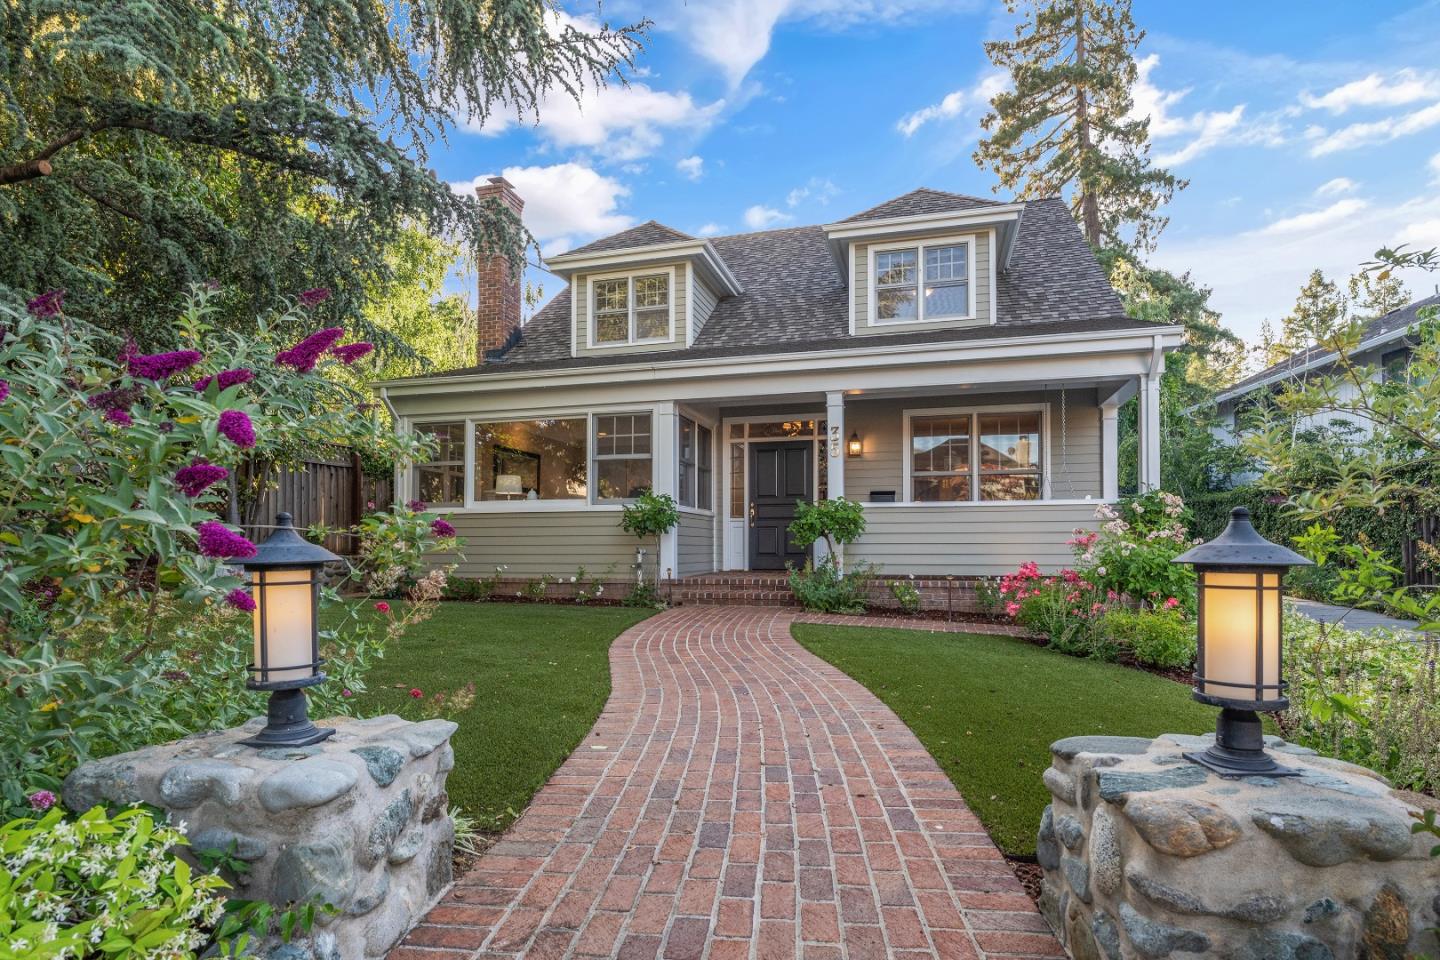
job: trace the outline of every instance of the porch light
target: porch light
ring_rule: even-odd
[[[240,742],[257,747],[308,745],[329,738],[335,730],[317,727],[308,719],[305,689],[325,681],[318,646],[319,573],[326,562],[340,559],[323,547],[304,540],[294,527],[291,515],[283,512],[277,515],[275,532],[257,547],[256,555],[241,564],[247,572],[255,608],[253,612],[254,663],[249,666],[248,689],[270,691],[267,726],[255,736]]]
[[[848,441],[848,455],[851,457],[857,457],[861,456],[863,449],[862,441],[858,433],[853,431]]]
[[[1229,524],[1219,536],[1184,553],[1172,562],[1193,564],[1197,572],[1199,605],[1197,662],[1193,699],[1221,708],[1214,745],[1202,752],[1186,753],[1185,758],[1226,777],[1292,775],[1296,772],[1276,764],[1264,748],[1263,730],[1256,711],[1277,712],[1288,707],[1282,671],[1282,589],[1284,570],[1293,565],[1310,565],[1309,559],[1261,537],[1252,525],[1247,508],[1233,508]]]

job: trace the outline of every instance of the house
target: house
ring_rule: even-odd
[[[798,501],[841,496],[864,504],[868,530],[845,558],[879,563],[886,574],[994,575],[1032,559],[1056,568],[1072,558],[1066,542],[1076,527],[1093,527],[1098,503],[1117,497],[1117,408],[1138,393],[1142,413],[1139,476],[1146,487],[1159,485],[1158,399],[1163,353],[1180,343],[1181,329],[1129,319],[1061,200],[1006,203],[920,188],[833,223],[702,239],[651,221],[547,259],[546,266],[569,285],[521,326],[517,280],[499,263],[480,264],[480,364],[380,386],[400,429],[427,432],[439,440],[439,457],[396,478],[400,499],[418,498],[445,512],[468,542],[462,575],[486,575],[503,562],[511,576],[629,573],[637,544],[618,524],[623,502],[647,487],[673,496],[680,505],[680,526],[661,543],[660,568],[677,577],[727,570],[775,570],[806,559],[785,534]],[[523,201],[497,177],[484,189],[519,210]]]
[[[1317,346],[1298,353],[1251,376],[1220,392],[1215,399],[1217,417],[1210,431],[1221,441],[1233,445],[1244,431],[1247,414],[1283,390],[1287,384],[1299,382],[1310,376],[1333,372],[1337,354]],[[1404,379],[1408,374],[1409,360],[1414,344],[1409,335],[1426,308],[1440,308],[1440,292],[1433,296],[1413,302],[1374,319],[1363,330],[1360,347],[1351,357],[1357,365],[1372,366],[1378,380]],[[1342,411],[1327,411],[1300,419],[1294,426],[1298,429],[1338,426],[1350,427],[1356,440],[1366,437],[1373,431],[1373,423],[1361,416]],[[1342,384],[1338,392],[1342,400],[1355,397],[1356,391],[1352,384]],[[1256,474],[1247,474],[1239,480],[1252,479]]]

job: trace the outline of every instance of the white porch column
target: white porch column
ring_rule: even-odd
[[[678,501],[677,479],[678,467],[678,425],[676,404],[672,401],[655,404],[654,411],[653,461],[652,465],[654,490],[658,494],[667,494]],[[678,569],[678,529],[673,529],[661,537],[658,576],[665,579],[668,570],[672,578]]]
[[[1140,386],[1139,405],[1139,487],[1141,492],[1158,489],[1160,485],[1160,377],[1158,373],[1144,376]]]
[[[827,499],[843,498],[845,494],[846,436],[844,404],[844,393],[840,391],[831,391],[826,393],[826,416],[827,424],[826,435],[823,439],[822,455],[826,458],[827,480]],[[822,541],[815,543],[815,559],[817,563],[827,558],[826,544]],[[843,567],[844,560],[843,547],[837,547],[837,562]]]
[[[1102,476],[1102,498],[1109,500],[1117,499],[1119,495],[1118,472],[1118,404],[1103,404],[1101,408]]]

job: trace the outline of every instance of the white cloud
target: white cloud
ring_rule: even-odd
[[[1413,112],[1391,116],[1370,122],[1354,123],[1331,132],[1319,131],[1309,151],[1311,156],[1319,156],[1378,143],[1383,143],[1426,130],[1440,124],[1440,99]]]
[[[725,228],[721,225],[713,222],[707,222],[697,229],[694,233],[698,236],[705,237],[715,236],[721,234]]]
[[[793,217],[776,209],[759,204],[748,207],[744,212],[743,219],[748,227],[753,230],[763,230],[790,221]]]
[[[786,200],[787,206],[794,208],[808,199],[822,206],[826,206],[831,200],[840,193],[839,189],[832,181],[827,178],[812,177],[806,184],[792,189],[787,195]]]
[[[643,83],[634,82],[629,85],[586,89],[578,100],[558,91],[545,98],[538,108],[540,118],[536,129],[541,137],[561,148],[585,148],[614,161],[632,161],[652,154],[663,142],[665,131],[674,130],[695,134],[705,131],[714,123],[726,103],[723,99],[707,104],[697,104],[688,92],[658,91]],[[493,136],[505,133],[522,125],[517,115],[496,113],[480,125],[468,120],[464,125],[467,130]]]
[[[978,116],[988,110],[991,99],[1010,85],[1008,73],[1001,71],[986,72],[972,87],[958,89],[948,94],[938,102],[908,114],[897,121],[896,127],[907,138],[912,137],[924,125],[936,120],[953,118],[963,115]]]
[[[1398,106],[1419,101],[1440,98],[1440,77],[1430,74],[1422,74],[1408,67],[1386,77],[1378,73],[1372,73],[1361,79],[1338,86],[1318,97],[1304,92],[1299,98],[1306,107],[1326,110],[1338,116],[1353,107]]]
[[[1367,201],[1357,198],[1347,198],[1336,202],[1323,209],[1291,216],[1274,221],[1257,231],[1260,236],[1273,236],[1306,232],[1316,230],[1353,216],[1368,207]]]
[[[1440,185],[1440,152],[1438,152],[1430,158],[1428,165],[1434,177],[1434,182]]]
[[[633,218],[616,211],[617,204],[630,193],[622,183],[574,161],[548,166],[514,166],[505,168],[501,173],[515,188],[525,202],[522,219],[525,225],[539,242],[545,256],[560,253],[582,241],[623,230],[634,223]],[[471,193],[494,174],[484,174],[472,180],[450,184],[457,193]]]
[[[1358,188],[1357,182],[1345,177],[1337,177],[1326,182],[1315,189],[1313,193],[1317,197],[1324,197],[1337,196],[1353,192]]]
[[[1210,304],[1221,313],[1228,327],[1253,340],[1262,319],[1278,320],[1292,308],[1297,292],[1312,269],[1320,268],[1333,280],[1349,276],[1380,247],[1404,242],[1423,248],[1440,245],[1440,198],[1433,191],[1393,204],[1366,203],[1351,197],[1323,210],[1282,219],[1249,231],[1185,239],[1163,234],[1154,256],[1155,265],[1178,272],[1190,271],[1198,283],[1214,288]],[[1429,290],[1434,276],[1410,270],[1401,276],[1413,290]]]
[[[733,88],[738,86],[750,71],[769,51],[774,31],[781,21],[810,21],[824,28],[839,30],[855,26],[868,28],[898,22],[904,15],[925,10],[954,10],[957,0],[702,0],[680,5],[672,12],[678,26],[695,52],[720,68]]]
[[[1244,123],[1245,103],[1222,111],[1198,111],[1188,114],[1173,112],[1191,89],[1163,90],[1150,80],[1150,76],[1161,60],[1157,54],[1150,54],[1137,61],[1138,77],[1132,89],[1132,117],[1149,119],[1149,135],[1156,142],[1182,137],[1190,138],[1184,143],[1156,153],[1155,162],[1162,167],[1177,166],[1193,160],[1217,146],[1259,142],[1277,143],[1279,136],[1273,128],[1263,124]]]
[[[702,178],[704,171],[704,158],[698,155],[692,155],[677,161],[676,168],[687,178],[696,182]]]

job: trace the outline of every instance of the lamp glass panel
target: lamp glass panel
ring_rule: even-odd
[[[254,665],[259,672],[262,662],[262,644],[266,644],[268,669],[255,675],[258,681],[271,682],[305,679],[314,675],[313,632],[314,602],[311,583],[313,571],[306,569],[273,569],[251,572],[252,594],[257,609],[252,613],[254,629]],[[265,627],[269,640],[261,635],[261,611],[265,613]]]
[[[1276,687],[1280,674],[1280,626],[1281,610],[1278,574],[1205,571],[1202,576],[1201,587],[1204,657],[1200,672],[1206,681],[1200,692],[1213,696],[1237,700],[1256,699],[1256,643],[1261,644],[1263,650],[1261,684],[1272,688],[1262,692],[1260,699],[1274,699],[1280,695]],[[1257,592],[1261,595],[1257,612]]]

